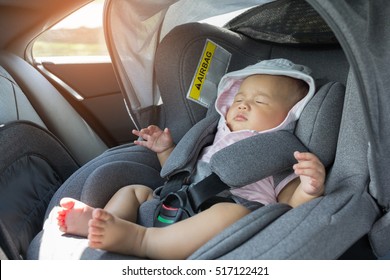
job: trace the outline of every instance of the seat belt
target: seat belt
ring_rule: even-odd
[[[156,209],[154,219],[154,227],[164,227],[190,217],[198,213],[202,207],[202,205],[210,199],[214,197],[219,193],[231,187],[226,184],[214,173],[208,176],[196,184],[190,185],[191,186],[185,184],[189,174],[188,172],[183,172],[177,174],[163,186],[160,195],[160,202]]]

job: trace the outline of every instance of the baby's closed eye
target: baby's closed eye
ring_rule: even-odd
[[[258,98],[254,101],[258,104],[268,104],[268,102],[263,98]]]

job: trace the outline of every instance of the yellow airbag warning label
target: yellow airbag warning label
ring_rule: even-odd
[[[200,96],[200,94],[203,84],[214,54],[216,47],[216,45],[212,42],[207,40],[206,44],[205,49],[202,56],[201,61],[198,66],[194,81],[192,87],[191,86],[190,96],[192,99],[199,100]]]
[[[231,54],[220,46],[210,40],[207,40],[204,49],[189,90],[187,94],[187,98],[200,104],[203,106],[208,107],[215,100],[217,92],[217,87],[220,80],[227,70],[230,60]]]

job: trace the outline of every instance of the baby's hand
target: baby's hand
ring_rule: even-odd
[[[137,140],[133,142],[137,145],[143,146],[157,153],[161,153],[173,147],[174,145],[172,137],[168,128],[162,130],[158,127],[154,125],[151,125],[146,128],[139,130],[133,130],[132,133],[139,137],[143,138],[145,141],[141,141]]]
[[[293,166],[295,173],[300,176],[301,183],[301,187],[304,192],[309,195],[318,197],[322,195],[324,191],[325,173],[325,167],[318,158],[318,157],[313,154],[308,152],[304,153],[298,152],[294,152],[294,156],[298,162],[298,163]]]

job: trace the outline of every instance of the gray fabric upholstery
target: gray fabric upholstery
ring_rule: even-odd
[[[161,171],[161,176],[166,177],[179,170],[186,170],[191,171],[194,164],[201,150],[204,146],[212,144],[216,130],[216,128],[219,118],[219,117],[214,109],[214,114],[213,114],[199,122],[187,133],[184,136],[165,163]]]
[[[335,156],[337,143],[338,139],[341,117],[343,109],[345,90],[345,86],[338,82],[330,82],[321,87],[316,94],[310,101],[305,108],[296,126],[295,133],[300,140],[309,150],[317,155],[325,166],[330,166],[333,162]]]
[[[291,170],[292,165],[297,162],[292,153],[297,150],[304,152],[308,150],[299,140],[296,136],[289,132],[285,131],[278,131],[273,133],[257,135],[243,140],[229,146],[218,152],[211,158],[210,163],[212,171],[218,175],[223,182],[233,187],[238,187],[250,184],[266,177],[274,175],[287,170]]]
[[[163,179],[159,176],[160,166],[155,154],[144,148],[132,145],[126,145],[109,150],[85,165],[73,174],[59,189],[53,197],[48,207],[46,212],[44,228],[34,239],[31,243],[27,255],[27,259],[77,259],[81,258],[96,259],[106,258],[113,259],[128,259],[128,256],[124,257],[116,254],[109,254],[87,248],[86,239],[81,239],[77,237],[58,234],[56,223],[49,215],[52,209],[58,205],[62,197],[72,197],[82,201],[94,207],[103,207],[111,197],[119,188],[129,184],[144,184],[149,186],[155,188],[163,184]],[[46,244],[59,244],[57,248],[47,247]]]
[[[390,213],[387,213],[376,222],[369,233],[369,237],[370,243],[376,255],[380,257],[386,256],[386,254],[388,254],[388,258],[390,258],[390,247],[389,243],[390,229]]]
[[[227,230],[224,231],[212,241],[211,241],[192,255],[191,255],[189,259],[214,259],[218,256],[222,256],[227,252],[229,252],[240,246],[247,240],[254,237],[260,231],[270,225],[274,221],[291,209],[289,206],[280,204],[276,204],[261,208],[261,215],[259,215],[259,211],[252,212],[245,217],[234,224]],[[245,255],[243,258],[247,258]]]
[[[227,28],[236,32],[245,34],[247,36],[259,40],[264,40],[269,42],[289,44],[338,44],[337,40],[330,28],[326,23],[310,5],[305,0],[297,0],[293,1],[287,0],[275,1],[262,5],[257,6],[243,13],[226,24]]]
[[[61,198],[65,196],[76,198],[95,207],[103,207],[112,195],[121,187],[128,184],[145,184],[153,188],[160,186],[163,182],[159,174],[161,168],[159,163],[155,154],[144,148],[132,145],[126,145],[111,149],[89,162],[82,168],[78,170],[65,182],[54,196],[47,210],[46,217],[47,217],[52,208],[58,205]]]
[[[329,16],[328,20],[334,24],[335,28],[341,33],[343,45],[346,50],[356,76],[356,86],[359,91],[364,108],[362,112],[365,116],[367,124],[368,136],[370,142],[369,151],[369,166],[371,182],[369,188],[370,193],[374,196],[378,204],[383,208],[385,213],[389,212],[390,206],[390,188],[386,187],[390,179],[390,173],[387,168],[390,164],[390,132],[390,122],[386,119],[390,114],[390,80],[388,74],[388,66],[390,59],[390,52],[388,52],[390,26],[386,24],[388,19],[385,15],[390,14],[390,7],[385,0],[369,1],[329,1],[307,0],[318,11]]]

